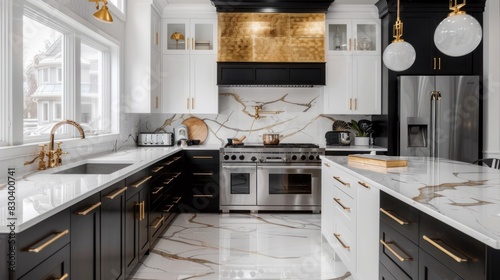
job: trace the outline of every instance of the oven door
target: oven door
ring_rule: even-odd
[[[221,194],[220,199],[220,206],[229,205],[256,205],[256,195],[257,171],[255,163],[222,163],[222,167],[220,187]]]
[[[321,166],[316,164],[302,164],[298,165],[288,164],[259,164],[257,168],[258,170],[258,185],[259,187],[257,201],[259,205],[289,205],[293,206],[312,205],[321,205]]]

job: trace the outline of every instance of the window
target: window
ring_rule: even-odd
[[[60,83],[62,82],[62,68],[60,67],[58,68],[57,69],[57,82]]]
[[[42,111],[41,118],[41,122],[38,123],[45,124],[48,122],[49,122],[49,102],[42,102],[41,105],[41,113]]]
[[[58,121],[62,120],[62,104],[59,102],[54,102],[53,105],[53,120]]]

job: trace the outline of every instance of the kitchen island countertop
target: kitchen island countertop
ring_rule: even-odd
[[[384,168],[371,165],[349,162],[347,157],[323,156],[323,160],[332,163],[337,167],[364,180],[371,185],[464,233],[495,249],[500,249],[500,171],[498,170],[466,163],[437,158],[417,157],[400,157],[408,161],[408,167]]]

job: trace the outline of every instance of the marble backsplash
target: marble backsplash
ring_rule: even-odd
[[[204,144],[225,145],[228,138],[239,138],[246,135],[245,143],[262,143],[262,133],[278,133],[282,136],[280,143],[316,143],[320,145],[325,145],[325,133],[331,130],[333,121],[337,119],[348,121],[355,119],[368,118],[368,116],[326,115],[322,114],[323,110],[323,88],[247,88],[230,87],[226,88],[219,88],[219,115],[163,114],[141,114],[140,132],[172,132],[184,120],[193,116],[200,118],[207,124],[210,132]],[[255,118],[255,111],[254,106],[262,105],[262,111],[259,118]]]

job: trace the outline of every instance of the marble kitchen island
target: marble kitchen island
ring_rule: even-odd
[[[324,204],[328,199],[335,209],[330,210],[327,205],[323,205],[322,214],[327,216],[332,212],[333,224],[328,226],[329,218],[323,219],[327,224],[322,224],[322,233],[342,259],[343,251],[349,252],[345,258],[354,264],[350,268],[355,276],[356,267],[362,273],[360,266],[366,267],[361,259],[366,251],[356,247],[358,242],[367,242],[372,257],[378,261],[379,257],[374,256],[374,241],[377,245],[381,263],[384,258],[386,248],[379,239],[385,239],[386,220],[397,219],[407,227],[415,225],[416,238],[412,241],[408,234],[409,242],[414,242],[414,250],[407,249],[401,244],[395,250],[404,261],[411,258],[414,262],[420,256],[420,263],[416,263],[413,268],[406,270],[405,266],[396,261],[393,266],[399,268],[411,280],[415,274],[423,274],[418,279],[427,279],[426,274],[433,269],[422,264],[428,253],[464,279],[469,278],[456,271],[454,262],[467,264],[463,269],[466,275],[475,269],[470,266],[486,264],[478,274],[474,274],[473,279],[499,279],[498,273],[487,263],[498,262],[500,245],[500,170],[444,159],[416,157],[400,158],[408,160],[408,167],[382,168],[371,165],[348,162],[348,157],[336,157],[324,156],[323,161],[323,170],[322,197],[326,193],[327,197],[322,198]],[[432,247],[427,249],[430,243],[422,236],[422,232],[435,222],[447,230],[446,234],[440,235],[439,246],[456,257],[462,255],[462,261],[454,260],[440,249],[442,255],[433,255]],[[406,214],[397,214],[397,209],[375,211],[383,208],[386,196],[407,206],[416,213],[416,221],[408,222],[401,218]],[[453,241],[445,241],[446,235],[464,238],[464,244],[470,241],[473,245],[478,245],[482,260],[467,255],[467,250],[452,248]],[[375,190],[373,201],[360,193],[368,188],[380,190],[380,194]],[[330,236],[338,237],[335,231],[342,231],[345,226],[350,230],[338,239]],[[367,223],[371,225],[371,233],[380,231],[380,236],[367,235],[364,231],[368,231]],[[399,279],[398,272],[380,265],[381,274],[386,268]],[[333,204],[328,192],[333,184]],[[385,244],[394,249],[395,239]],[[373,219],[378,220],[376,216],[380,217],[380,223],[373,225]],[[416,248],[415,256],[407,258],[403,255],[410,255]],[[396,232],[406,232],[393,226]],[[355,245],[346,244],[346,238]],[[376,266],[372,259],[368,264]],[[415,270],[413,276],[408,270]],[[353,237],[349,240],[349,233]]]

